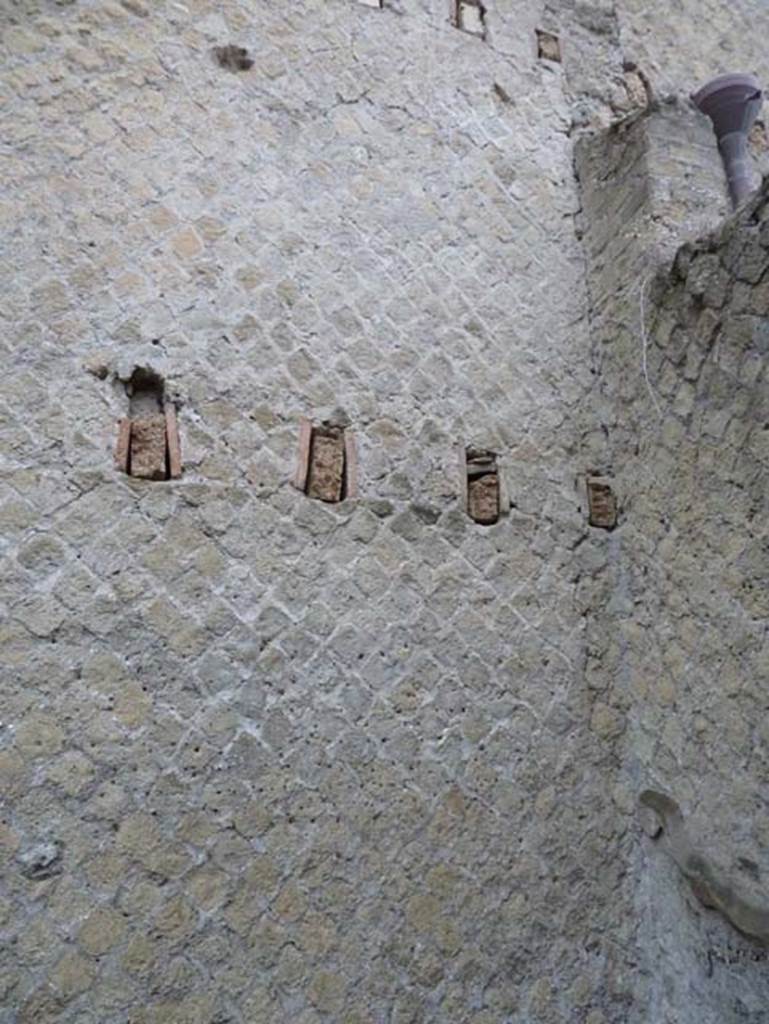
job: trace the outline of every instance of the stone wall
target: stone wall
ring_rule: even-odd
[[[639,785],[668,786],[698,837],[704,812],[720,811],[739,735],[725,728],[712,802],[694,793],[694,760],[679,785],[666,759],[643,753],[658,724],[630,695],[627,643],[607,643],[616,625],[643,646],[642,624],[674,591],[643,589],[625,538],[654,551],[659,483],[653,473],[637,520],[629,516],[635,436],[647,428],[628,310],[611,313],[628,329],[609,349],[592,299],[597,278],[585,225],[591,172],[575,177],[573,138],[648,107],[622,56],[626,6],[486,3],[482,38],[453,26],[443,0],[248,2],[8,1],[1,7],[7,190],[0,207],[6,242],[2,394],[2,730],[1,1022],[100,1024],[355,1024],[648,1023],[650,1005],[686,1006],[680,984],[661,996],[653,883],[668,861],[646,863],[635,822]],[[656,187],[672,120],[693,116],[679,103],[640,122],[644,199],[652,197],[628,267],[666,217],[667,239],[719,218],[718,160],[699,121],[676,149],[673,200]],[[182,477],[136,480],[114,463],[119,421],[135,412],[127,389],[137,368],[159,375],[179,421]],[[346,426],[358,456],[357,496],[328,505],[293,487],[304,419]],[[496,453],[503,515],[490,527],[467,517],[464,447]],[[587,527],[586,472],[613,472],[623,505],[615,532]],[[565,63],[537,59],[536,28],[560,33]],[[661,406],[679,399],[651,354],[648,368]],[[707,180],[693,207],[682,196],[698,172]],[[212,50],[231,44],[249,51],[219,62]],[[665,315],[688,324],[676,292]],[[635,425],[619,430],[626,391]],[[698,980],[697,943],[685,965]],[[671,866],[665,892],[682,893]]]
[[[533,31],[490,11],[487,42],[452,27],[442,6],[405,3],[382,10],[343,0],[278,5],[126,2],[11,6],[4,28],[8,127],[4,411],[4,694],[2,781],[11,801],[5,824],[3,1021],[158,1022],[468,1021],[626,1020],[627,983],[615,945],[626,924],[613,812],[582,682],[584,609],[576,602],[573,551],[587,531],[576,487],[576,414],[589,381],[582,251],[572,223],[578,204],[560,66],[537,61]],[[179,481],[134,481],[112,465],[118,420],[130,409],[124,386],[137,366],[158,372],[178,410],[184,473]],[[301,417],[349,421],[359,456],[359,498],[332,506],[311,500],[292,487]],[[511,504],[496,527],[475,526],[462,508],[458,444],[493,449]],[[220,67],[210,51],[230,42],[247,48],[254,66],[243,72]]]
[[[769,909],[766,893],[766,833],[762,781],[767,772],[764,703],[768,660],[767,633],[769,581],[765,502],[769,482],[766,318],[769,271],[769,185],[746,208],[717,232],[681,248],[670,269],[632,284],[629,276],[612,291],[601,284],[614,269],[604,252],[612,246],[627,268],[637,265],[650,242],[633,234],[600,242],[598,230],[587,231],[595,290],[604,297],[594,325],[597,385],[592,404],[602,412],[602,431],[591,426],[585,434],[585,458],[612,476],[620,508],[620,525],[611,538],[602,584],[606,606],[589,621],[586,681],[624,722],[622,736],[616,742],[619,788],[641,794],[645,789],[673,800],[680,808],[686,834],[681,845],[676,839],[677,824],[661,814],[648,823],[649,835],[632,858],[639,929],[636,940],[645,960],[638,976],[650,978],[647,996],[653,1020],[663,1022],[765,1020],[768,996],[764,948],[750,939],[763,935],[756,924]],[[587,210],[599,200],[588,176]],[[620,193],[626,180],[620,173],[613,181]]]

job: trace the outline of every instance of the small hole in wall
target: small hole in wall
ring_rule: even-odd
[[[117,465],[124,473],[137,478],[151,480],[165,480],[181,476],[181,456],[175,406],[166,400],[163,378],[148,366],[135,369],[125,385],[125,390],[129,403],[128,416],[119,421],[118,438],[115,455]]]
[[[587,478],[587,488],[589,515],[589,525],[608,530],[614,529],[617,524],[617,505],[615,495],[609,482],[605,479],[599,477],[591,476]]]
[[[162,377],[150,368],[146,367],[142,368],[137,367],[125,385],[126,393],[129,399],[129,414],[131,418],[163,412],[165,403],[165,389]]]
[[[254,63],[246,48],[230,44],[229,45],[217,46],[212,50],[215,61],[222,67],[233,72],[250,70]]]
[[[299,466],[293,483],[309,497],[329,503],[336,503],[348,498],[355,497],[357,492],[357,458],[352,432],[339,422],[326,421],[316,426],[306,419],[302,419],[300,427]]]
[[[561,63],[561,54],[560,41],[558,36],[545,30],[536,29],[537,49],[537,53],[538,59]]]
[[[486,9],[481,0],[453,0],[452,19],[454,25],[462,31],[475,35],[481,38],[485,37],[485,25]]]
[[[498,521],[500,514],[500,485],[496,453],[487,450],[468,447],[465,452],[465,464],[467,499],[467,510],[471,519],[482,525],[492,525]]]

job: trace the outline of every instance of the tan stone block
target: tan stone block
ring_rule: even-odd
[[[48,769],[47,776],[51,781],[60,786],[67,795],[74,796],[81,792],[94,778],[95,770],[91,761],[79,751],[68,751],[58,758]]]
[[[25,758],[47,757],[57,753],[62,749],[65,735],[63,731],[52,717],[41,713],[35,713],[23,720],[16,732],[15,743],[17,748]]]
[[[132,974],[142,975],[148,973],[154,966],[157,954],[156,943],[148,936],[144,934],[137,934],[130,939],[121,959],[122,964],[125,970]]]
[[[145,692],[138,683],[128,682],[121,685],[114,695],[114,712],[119,721],[128,728],[135,728],[144,723],[152,707],[152,699],[149,693]]]
[[[281,891],[274,904],[275,913],[284,920],[290,921],[294,921],[300,918],[306,909],[306,901],[304,896],[295,884],[289,882]]]
[[[6,798],[19,795],[25,790],[26,772],[24,762],[17,752],[11,749],[0,750],[0,790]]]
[[[128,868],[127,860],[114,853],[106,853],[90,860],[86,866],[86,873],[91,883],[95,886],[110,890],[114,890],[119,882],[124,879]]]
[[[148,814],[136,813],[127,817],[122,821],[116,837],[116,844],[119,850],[129,855],[139,858],[151,850],[158,847],[162,840],[161,833],[155,818]]]
[[[146,290],[146,283],[144,278],[133,272],[126,272],[116,279],[114,283],[114,287],[117,294],[122,297],[141,291]]]
[[[342,499],[344,475],[344,432],[340,429],[328,428],[328,432],[323,428],[314,428],[312,436],[308,476],[307,491],[308,496],[327,502],[338,502]]]
[[[95,975],[95,969],[92,964],[76,951],[72,950],[65,953],[49,976],[50,982],[59,992],[66,1001],[86,991],[92,983]]]
[[[178,224],[178,219],[173,211],[164,206],[160,205],[153,207],[149,215],[149,221],[155,231],[160,232],[164,232],[169,230]]]
[[[4,851],[6,854],[13,855],[20,845],[20,838],[17,832],[6,822],[0,820],[0,850]]]
[[[321,956],[326,954],[336,945],[337,937],[336,930],[332,920],[316,913],[311,913],[303,921],[298,933],[298,941],[303,951],[313,956]]]
[[[317,1009],[323,1013],[338,1014],[341,1010],[345,999],[346,985],[344,978],[340,975],[326,970],[316,972],[310,983],[308,995],[310,1000]]]
[[[182,259],[191,259],[199,255],[203,249],[203,244],[196,231],[192,228],[186,228],[175,236],[172,241],[172,246],[177,256]]]
[[[80,930],[77,940],[81,948],[86,952],[95,956],[103,955],[116,944],[121,941],[126,930],[125,918],[118,912],[111,908],[105,907],[96,910],[89,916]]]
[[[180,896],[172,899],[162,908],[155,921],[155,929],[161,935],[174,942],[182,941],[192,935],[196,929],[198,921],[198,913],[187,900]]]
[[[133,419],[131,423],[130,466],[130,476],[152,480],[166,480],[166,418],[162,413]]]
[[[435,928],[440,917],[441,904],[435,896],[428,894],[420,894],[411,897],[405,908],[406,918],[410,925],[420,932],[429,932]]]
[[[65,52],[66,59],[78,65],[87,71],[96,71],[104,67],[104,62],[100,54],[93,49],[80,46],[69,47]]]
[[[187,890],[194,901],[202,910],[209,912],[222,905],[227,896],[230,884],[228,876],[223,872],[213,868],[206,867],[200,869],[186,879]]]
[[[18,54],[29,54],[37,52],[45,48],[45,40],[40,35],[20,27],[8,27],[3,33],[2,40],[4,45],[10,52]]]
[[[227,226],[221,221],[209,216],[203,216],[194,223],[199,233],[206,241],[213,242],[224,236],[227,231]]]
[[[603,739],[610,740],[618,738],[624,731],[625,726],[623,716],[616,710],[603,703],[596,703],[591,718],[591,730]]]

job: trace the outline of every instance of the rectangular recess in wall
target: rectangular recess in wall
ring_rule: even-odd
[[[485,37],[485,20],[486,10],[481,0],[453,0],[452,21],[455,26],[463,31],[481,38]]]
[[[118,422],[118,436],[115,449],[115,460],[117,468],[128,475],[139,479],[162,480],[179,478],[182,473],[180,442],[175,408],[169,404],[163,412],[123,418]]]
[[[300,424],[299,453],[298,465],[293,484],[309,497],[329,503],[334,503],[357,496],[357,457],[352,432],[337,424],[325,423],[315,427],[309,419],[303,418]]]
[[[537,55],[539,59],[560,63],[562,58],[559,37],[545,30],[536,29],[537,47]]]
[[[466,479],[467,511],[471,519],[482,525],[491,525],[497,522],[500,516],[500,482],[496,454],[491,451],[468,447],[465,451],[464,470]]]
[[[589,524],[594,527],[610,530],[615,528],[617,524],[617,506],[616,499],[610,484],[605,478],[590,476],[587,480],[587,489],[589,512]]]

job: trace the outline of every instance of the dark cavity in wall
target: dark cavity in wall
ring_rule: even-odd
[[[159,374],[147,367],[141,367],[135,369],[125,385],[126,393],[129,399],[129,416],[133,418],[160,413],[164,411],[165,401],[165,392],[164,383]]]
[[[500,519],[500,485],[496,454],[486,450],[467,448],[465,454],[465,465],[467,489],[467,510],[470,517],[476,522],[483,525],[492,525]]]
[[[214,47],[213,52],[215,61],[222,67],[231,71],[247,71],[253,66],[254,60],[250,57],[246,48],[230,44],[228,45]]]

